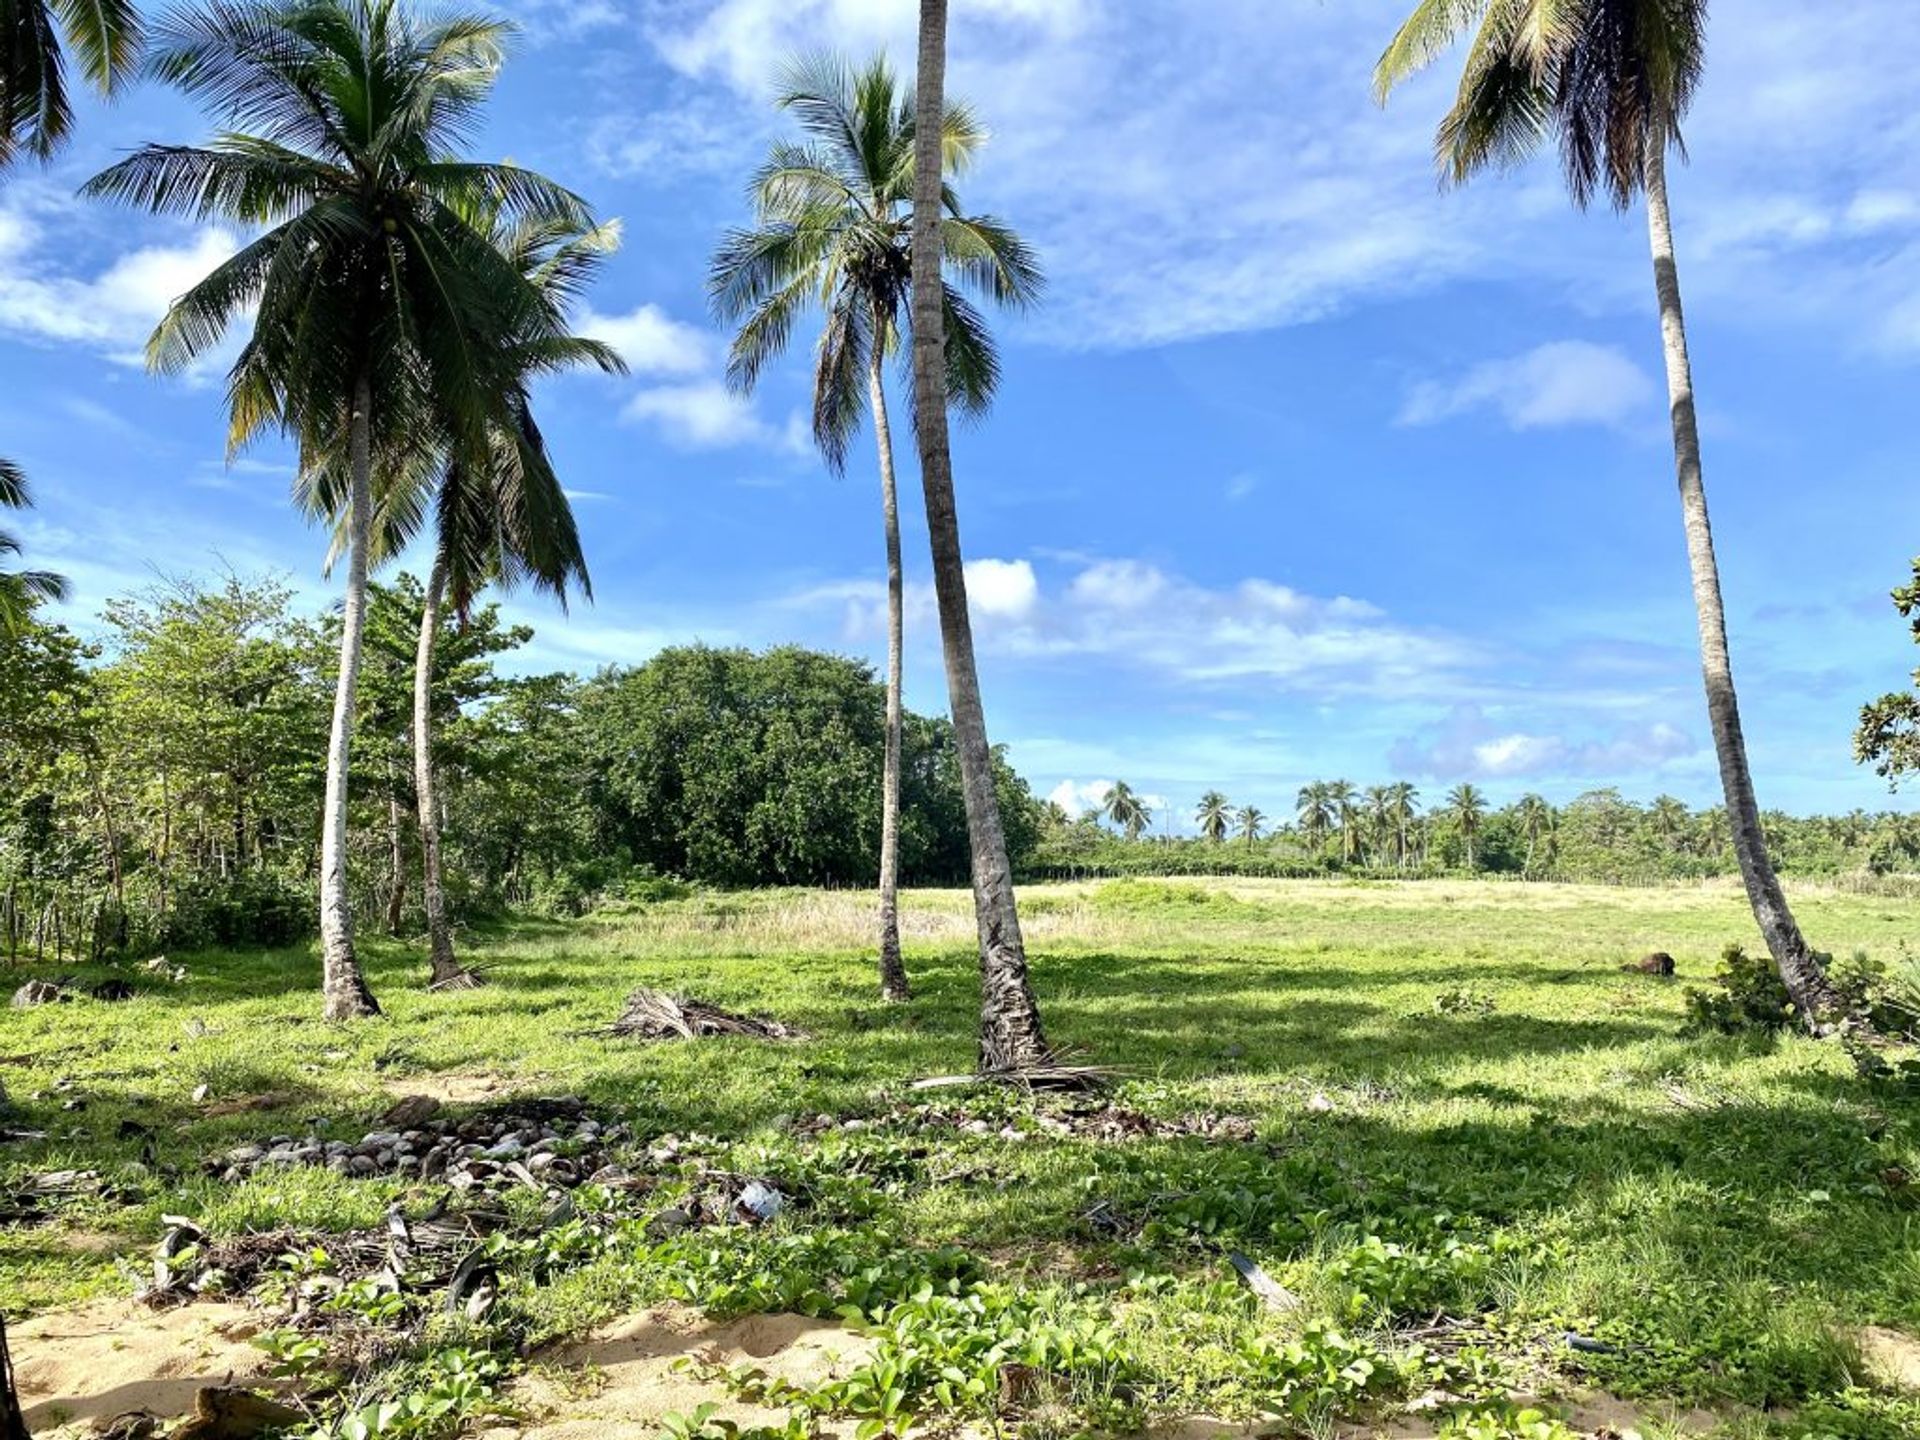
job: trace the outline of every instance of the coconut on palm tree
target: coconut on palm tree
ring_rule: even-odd
[[[1210,790],[1202,796],[1196,809],[1195,818],[1203,837],[1215,844],[1222,843],[1232,822],[1234,811],[1226,796],[1217,790]]]
[[[572,586],[591,599],[591,585],[572,505],[556,473],[532,407],[531,386],[538,377],[581,366],[624,374],[620,356],[602,341],[552,333],[543,325],[510,350],[522,377],[507,412],[489,428],[486,452],[473,457],[435,447],[434,434],[395,436],[379,459],[385,480],[372,529],[371,558],[375,564],[399,555],[421,530],[430,507],[435,541],[415,656],[412,735],[416,821],[421,843],[423,908],[428,934],[431,988],[473,988],[481,981],[457,959],[445,896],[438,778],[434,747],[434,653],[448,607],[465,618],[478,594],[491,585],[507,591],[524,582],[555,597],[564,608]],[[512,221],[491,201],[465,216],[548,301],[553,312],[564,315],[619,244],[619,224],[579,226],[564,220],[524,216]],[[338,448],[301,474],[300,498],[308,513],[336,518],[336,553],[345,545],[347,470]]]
[[[739,327],[729,353],[728,382],[750,392],[768,363],[785,350],[799,316],[817,306],[825,321],[815,351],[811,431],[831,470],[842,472],[849,443],[870,413],[878,452],[887,575],[888,664],[880,858],[880,972],[883,995],[901,1001],[909,996],[897,925],[903,708],[904,590],[895,470],[885,376],[886,360],[910,353],[902,344],[912,277],[911,224],[914,178],[915,99],[880,56],[856,71],[840,59],[822,56],[792,64],[782,80],[774,103],[797,118],[807,142],[776,144],[751,184],[756,226],[727,234],[710,268],[709,293],[718,316]],[[1010,229],[991,217],[966,215],[947,187],[940,221],[949,401],[967,414],[980,415],[990,404],[1000,365],[993,341],[969,295],[1021,308],[1036,299],[1042,282],[1034,256]],[[986,136],[969,109],[949,102],[941,116],[941,163],[948,176],[964,171]]]
[[[65,578],[49,572],[32,570],[17,571],[0,568],[0,634],[16,635],[24,628],[31,612],[40,603],[65,599],[69,590]],[[24,474],[10,462],[0,459],[0,510],[26,510],[32,503],[30,488]],[[0,558],[22,554],[23,546],[16,536],[0,529]]]
[[[1446,813],[1454,822],[1464,842],[1466,868],[1471,873],[1475,868],[1475,842],[1479,834],[1487,809],[1485,795],[1474,784],[1463,782],[1452,789],[1446,797]]]
[[[1707,705],[1733,842],[1754,916],[1794,1003],[1807,1023],[1817,1025],[1838,1008],[1838,998],[1789,909],[1771,861],[1750,771],[1729,655],[1723,600],[1704,487],[1694,390],[1666,185],[1666,164],[1703,71],[1707,2],[1699,0],[1421,0],[1378,61],[1374,85],[1379,98],[1472,31],[1456,101],[1440,122],[1435,149],[1444,175],[1454,182],[1529,155],[1550,137],[1556,141],[1572,200],[1583,209],[1603,190],[1618,210],[1645,199],[1667,381],[1677,477],[1695,604]]]
[[[513,166],[466,161],[457,154],[496,78],[510,28],[474,14],[420,19],[395,0],[286,0],[169,12],[153,33],[152,72],[204,104],[228,129],[205,147],[146,146],[89,182],[87,193],[193,219],[222,218],[263,231],[175,302],[148,344],[150,367],[176,373],[205,355],[250,311],[251,331],[229,375],[231,449],[273,426],[296,439],[308,461],[346,435],[347,579],[323,818],[320,910],[326,1015],[337,1020],[378,1012],[355,955],[347,879],[347,775],[364,626],[374,504],[374,456],[397,448],[397,435],[428,436],[451,454],[484,455],[497,426],[510,425],[519,378],[516,348],[541,332],[562,333],[548,300],[465,218],[482,207],[579,226],[589,223],[582,201],[546,179]]]
[[[977,673],[952,472],[949,432],[948,290],[943,281],[945,199],[943,131],[947,0],[920,0],[911,257],[911,346],[918,445],[952,722],[966,812],[982,972],[982,1019],[979,1060],[986,1071],[1020,1071],[1047,1063],[1052,1056],[1032,992]]]

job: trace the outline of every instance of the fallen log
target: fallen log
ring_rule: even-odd
[[[694,1039],[733,1035],[780,1041],[795,1041],[810,1038],[804,1031],[769,1018],[742,1015],[699,1000],[642,987],[631,993],[618,1019],[601,1033],[624,1038],[653,1040]]]

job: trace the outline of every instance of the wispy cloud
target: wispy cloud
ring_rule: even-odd
[[[1416,426],[1432,424],[1478,410],[1493,410],[1513,429],[1520,430],[1582,424],[1621,425],[1651,413],[1658,391],[1644,371],[1618,349],[1577,340],[1547,343],[1518,356],[1477,363],[1454,381],[1423,380],[1410,391],[1399,415],[1399,424]]]
[[[1665,720],[1619,726],[1596,733],[1536,733],[1506,728],[1473,704],[1454,709],[1432,734],[1395,741],[1388,758],[1397,773],[1449,781],[1468,779],[1525,779],[1572,776],[1640,778],[1671,763],[1695,756],[1701,748],[1694,735]]]

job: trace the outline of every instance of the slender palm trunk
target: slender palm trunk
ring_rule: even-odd
[[[378,1014],[379,1008],[363,978],[354,949],[352,917],[348,886],[348,776],[357,682],[361,666],[367,593],[367,562],[371,517],[371,389],[365,376],[356,381],[350,425],[349,553],[340,660],[328,755],[321,855],[321,932],[325,1018],[338,1021]]]
[[[474,988],[480,979],[460,965],[455,954],[444,894],[439,799],[432,747],[432,680],[434,652],[446,582],[444,561],[436,559],[425,591],[414,678],[414,722],[413,727],[416,800],[423,868],[422,900],[428,929],[430,956],[430,983],[433,989]]]
[[[4,1319],[0,1317],[0,1440],[32,1440],[18,1398],[10,1354],[8,1347]]]
[[[911,995],[901,953],[898,912],[898,890],[903,714],[904,589],[896,478],[884,383],[881,337],[885,334],[886,316],[878,318],[868,372],[881,479],[887,568],[888,646],[881,838],[879,865],[880,985],[884,1000],[904,1003]]]
[[[918,440],[951,713],[967,815],[982,969],[982,1017],[979,1060],[985,1070],[1025,1068],[1045,1063],[1051,1054],[1032,992],[998,801],[973,648],[949,448],[940,222],[947,0],[921,0],[918,58],[915,197],[912,240],[913,358]]]
[[[1647,145],[1644,176],[1651,247],[1662,331],[1677,472],[1697,616],[1708,711],[1722,782],[1731,836],[1754,916],[1788,991],[1808,1025],[1817,1026],[1838,1008],[1838,998],[1796,924],[1769,858],[1747,758],[1730,661],[1720,583],[1704,489],[1694,393],[1665,180],[1665,136],[1657,136]]]
[[[397,938],[402,932],[407,875],[402,831],[401,808],[397,792],[398,774],[397,765],[390,760],[389,765],[389,889],[386,914],[386,927],[389,935]]]

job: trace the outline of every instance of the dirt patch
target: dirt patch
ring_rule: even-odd
[[[167,1418],[191,1415],[198,1390],[258,1376],[268,1359],[248,1341],[261,1327],[256,1314],[233,1304],[203,1304],[161,1315],[120,1300],[37,1316],[8,1327],[18,1387],[29,1428],[38,1436],[75,1422],[103,1420],[142,1410]]]
[[[425,1096],[446,1104],[477,1104],[499,1099],[527,1086],[540,1077],[528,1076],[506,1076],[491,1072],[443,1072],[394,1076],[383,1080],[382,1084],[387,1093],[397,1098]]]
[[[1920,1391],[1920,1341],[1900,1331],[1879,1327],[1865,1327],[1857,1337],[1862,1357],[1875,1377],[1892,1386],[1911,1391]]]
[[[724,1385],[697,1373],[708,1364],[752,1366],[793,1384],[814,1385],[845,1375],[871,1355],[873,1342],[829,1321],[790,1315],[760,1315],[724,1324],[707,1321],[685,1308],[662,1307],[603,1326],[586,1339],[554,1347],[540,1355],[536,1369],[516,1387],[515,1398],[528,1409],[530,1421],[515,1432],[524,1440],[656,1440],[660,1417],[671,1412],[687,1413],[708,1402],[717,1406],[716,1416],[745,1426],[781,1424],[786,1413],[735,1400]],[[825,1434],[851,1434],[854,1421],[829,1426]]]

